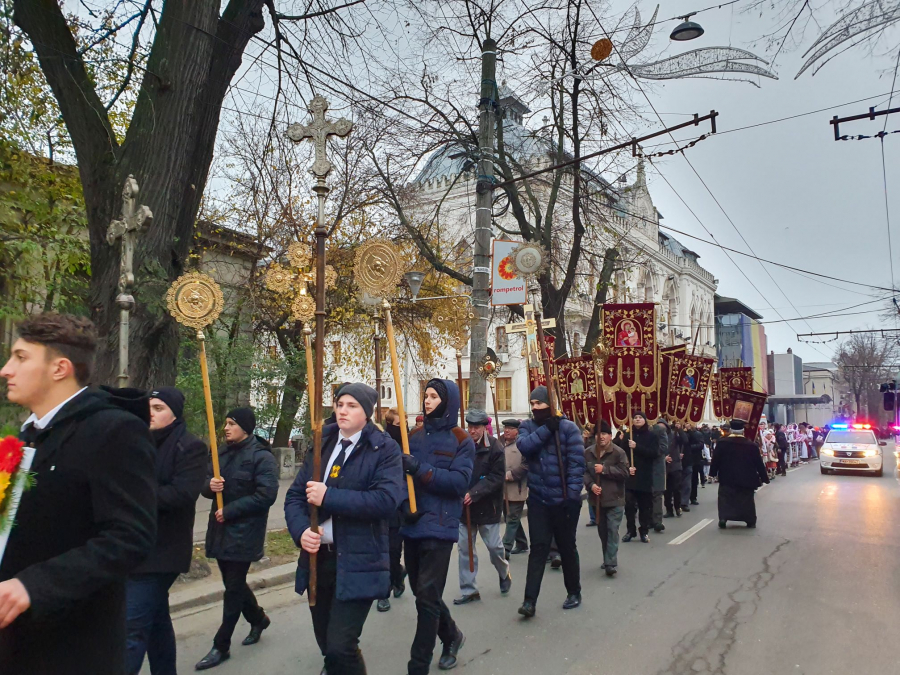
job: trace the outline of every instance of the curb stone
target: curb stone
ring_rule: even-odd
[[[171,593],[169,597],[169,603],[170,613],[191,609],[220,602],[224,594],[224,589],[220,584],[212,583],[199,584],[196,588],[189,588]],[[247,583],[251,590],[255,590],[288,584],[294,581],[297,569],[297,562],[291,562],[252,574],[247,576]]]

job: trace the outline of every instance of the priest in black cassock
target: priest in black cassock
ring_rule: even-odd
[[[719,482],[718,501],[719,527],[725,529],[728,520],[745,522],[748,528],[756,528],[755,490],[764,483],[769,483],[768,474],[757,444],[743,436],[745,421],[733,419],[730,425],[732,434],[717,441],[710,468],[710,477],[718,477]]]

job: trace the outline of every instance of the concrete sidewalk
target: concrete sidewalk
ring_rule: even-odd
[[[178,612],[220,602],[225,591],[220,579],[210,579],[183,584],[183,590],[177,590],[180,585],[176,583],[169,595],[169,605],[171,614]],[[255,590],[289,584],[293,584],[297,568],[296,561],[248,574],[247,583],[251,590]]]
[[[279,483],[278,497],[269,511],[267,530],[278,530],[286,528],[284,512],[284,502],[287,491],[294,479],[281,479]],[[206,535],[211,507],[214,502],[201,496],[197,502],[193,535],[194,542],[204,542]]]

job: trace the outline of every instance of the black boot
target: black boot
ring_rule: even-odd
[[[565,610],[576,608],[580,606],[581,602],[581,594],[569,594],[561,607]]]
[[[536,607],[534,602],[529,600],[525,600],[522,605],[518,610],[519,614],[526,618],[531,618],[535,616],[536,611]]]
[[[230,653],[227,651],[221,651],[217,648],[213,647],[208,654],[195,665],[195,669],[199,671],[214,668],[230,658]]]
[[[271,621],[269,617],[264,614],[264,617],[261,623],[251,627],[250,634],[242,641],[242,645],[246,646],[255,644],[259,642],[262,632],[271,625]]]

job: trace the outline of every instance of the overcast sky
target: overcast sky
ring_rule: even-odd
[[[887,96],[780,123],[720,135],[695,146],[686,155],[758,256],[804,269],[877,286],[892,288],[879,139],[835,142],[829,121],[833,115],[846,116],[865,113],[870,105],[887,108]],[[718,113],[719,132],[890,92],[895,57],[872,57],[856,48],[835,59],[814,77],[808,71],[796,81],[804,49],[780,53],[774,67],[780,80],[758,79],[761,89],[745,83],[684,79],[655,84],[648,94],[659,113]],[[817,281],[767,264],[771,279],[761,265],[752,259],[731,254],[749,282],[717,247],[672,233],[701,256],[701,263],[719,279],[719,294],[739,298],[770,321],[837,310],[868,302],[842,313],[870,311],[869,313],[766,324],[769,348],[783,353],[789,346],[807,362],[830,359],[837,343],[807,344],[797,342],[797,333],[898,325],[878,319],[885,306],[872,300],[890,293],[828,280]],[[652,196],[667,225],[709,241],[709,235],[660,175],[664,176],[723,246],[750,251],[683,157],[676,156],[658,160],[648,174]],[[676,23],[658,25],[652,47],[668,56],[701,47],[734,45],[764,55],[764,46],[750,47],[752,41],[771,27],[772,21],[740,13],[741,4],[696,15],[707,32],[699,39],[685,43],[669,43],[667,36]],[[900,175],[900,134],[887,137],[884,143],[890,209],[893,216],[895,276],[900,277],[896,221],[900,216],[900,192],[891,189]],[[880,132],[887,118],[887,132],[900,128],[900,114],[841,125],[841,134],[872,134]],[[662,4],[660,19],[708,6],[703,0],[679,0]],[[662,114],[669,124],[685,120],[685,116]],[[639,5],[647,21],[655,4]],[[679,138],[691,138],[703,132],[682,132]],[[815,39],[811,31],[805,41],[806,47]],[[895,44],[900,44],[900,31],[894,31]],[[900,105],[897,94],[892,107]]]

